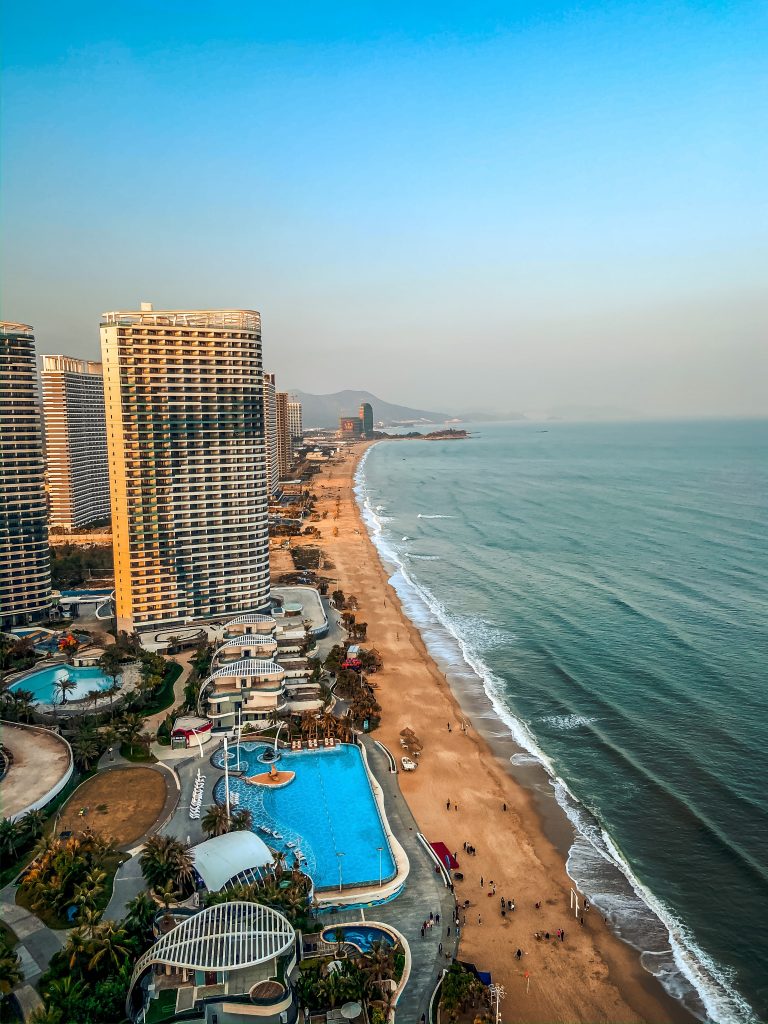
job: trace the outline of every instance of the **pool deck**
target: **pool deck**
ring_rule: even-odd
[[[0,731],[0,740],[13,755],[13,762],[8,773],[0,782],[0,806],[3,817],[13,818],[29,809],[44,805],[46,796],[55,795],[54,791],[71,772],[72,757],[69,745],[55,733],[45,729],[7,722],[3,722]]]
[[[399,789],[397,775],[390,773],[386,755],[375,745],[373,736],[364,736],[362,741],[367,757],[369,771],[375,778],[389,827],[409,861],[409,873],[402,891],[388,903],[362,909],[344,909],[320,914],[317,918],[317,930],[337,924],[367,921],[380,922],[399,931],[408,943],[411,956],[410,975],[397,1004],[397,1019],[406,1024],[418,1024],[422,1013],[426,1013],[438,977],[450,964],[456,950],[456,937],[453,925],[454,897],[435,872],[433,863],[417,838],[418,826]],[[188,810],[198,766],[206,777],[202,803],[205,808],[213,802],[213,788],[224,772],[210,764],[211,749],[205,748],[206,753],[203,759],[189,750],[186,757],[174,760],[173,766],[181,782],[181,796],[175,812],[161,831],[194,844],[204,839],[199,820],[188,819]],[[122,906],[141,886],[137,857],[123,866],[133,865],[137,876],[133,884],[127,879],[121,895]],[[433,927],[422,940],[420,927],[431,911],[441,915],[441,927]],[[118,917],[111,905],[106,916]],[[438,951],[439,942],[443,943],[443,956]],[[449,922],[452,936],[445,935]],[[368,901],[373,897],[368,889]]]
[[[417,838],[418,826],[399,789],[396,775],[390,773],[386,756],[374,744],[372,736],[363,739],[371,768],[381,785],[388,821],[410,861],[410,871],[404,890],[391,902],[375,907],[321,914],[319,921],[323,927],[363,921],[378,922],[392,927],[402,934],[409,946],[411,955],[411,973],[396,1006],[396,1019],[406,1024],[418,1024],[423,1013],[427,1013],[430,998],[440,972],[449,966],[456,951],[456,938],[453,924],[454,898],[435,872],[433,863]],[[432,928],[421,939],[421,925],[431,912],[440,914],[441,924]],[[439,942],[443,942],[443,956],[438,953]],[[451,928],[451,937],[445,933],[449,924]]]

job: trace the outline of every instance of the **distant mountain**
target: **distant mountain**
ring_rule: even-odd
[[[428,411],[385,402],[367,391],[347,390],[327,395],[314,395],[293,389],[290,393],[295,395],[302,404],[302,418],[304,427],[313,427],[329,429],[338,427],[339,417],[343,415],[356,415],[362,402],[371,403],[375,423],[383,423],[390,425],[399,421],[417,421],[436,424],[442,424],[451,418],[449,413]]]

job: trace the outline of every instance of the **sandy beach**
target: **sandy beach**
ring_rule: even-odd
[[[471,901],[461,939],[460,956],[491,972],[495,981],[506,987],[503,1020],[529,1022],[689,1022],[693,1019],[640,966],[638,954],[611,933],[596,908],[585,914],[582,926],[569,910],[569,882],[562,853],[549,839],[531,795],[511,775],[466,715],[401,606],[361,519],[352,489],[354,470],[367,445],[360,444],[348,453],[340,464],[327,467],[313,481],[319,512],[329,511],[321,524],[321,545],[335,568],[327,573],[345,593],[357,596],[357,620],[368,622],[368,645],[377,648],[385,665],[375,678],[383,714],[377,738],[399,757],[399,731],[410,726],[425,745],[417,772],[399,774],[401,789],[428,840],[442,841],[457,854],[464,881],[456,883],[458,902]],[[515,910],[501,917],[501,895],[515,903]],[[465,842],[477,848],[474,857],[464,853]],[[556,939],[557,929],[565,929],[564,941]],[[550,940],[534,938],[549,930]]]

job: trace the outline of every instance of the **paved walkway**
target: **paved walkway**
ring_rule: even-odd
[[[120,866],[115,874],[112,896],[103,914],[105,920],[122,920],[127,912],[127,905],[145,886],[139,863],[138,855],[148,836],[163,831],[168,822],[178,807],[180,796],[180,786],[176,775],[167,765],[147,763],[140,765],[135,765],[122,759],[118,755],[106,770],[119,766],[140,767],[149,768],[162,774],[166,780],[166,800],[157,820],[143,836],[132,843],[129,850],[131,857]]]
[[[46,970],[51,957],[65,945],[68,935],[68,930],[52,930],[45,925],[33,914],[15,903],[17,887],[10,883],[0,891],[0,917],[15,933],[20,941],[16,949],[20,957],[26,985],[35,985],[42,974]]]
[[[405,1024],[418,1024],[423,1013],[427,1013],[430,998],[439,974],[450,964],[456,949],[456,937],[453,919],[455,903],[453,895],[444,885],[439,874],[435,874],[435,865],[417,838],[418,826],[399,789],[397,775],[390,773],[386,755],[374,744],[372,736],[365,736],[363,740],[371,769],[382,787],[386,811],[390,826],[408,855],[410,870],[404,889],[396,899],[384,905],[350,913],[350,919],[377,920],[397,928],[409,943],[412,959],[411,974],[397,1006],[397,1018]],[[427,931],[425,938],[421,939],[421,926],[431,913],[440,915],[440,923]],[[332,915],[332,920],[345,921],[345,914]],[[437,948],[442,941],[443,955]]]

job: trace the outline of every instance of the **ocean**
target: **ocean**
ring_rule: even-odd
[[[381,442],[370,449],[358,469],[356,489],[367,525],[402,602],[450,681],[488,694],[496,728],[509,733],[518,744],[509,769],[536,762],[545,767],[554,796],[574,827],[567,863],[569,873],[668,990],[700,1018],[723,1023],[768,1020],[768,822],[766,676],[768,661],[768,421],[618,424],[482,424],[468,440]]]

